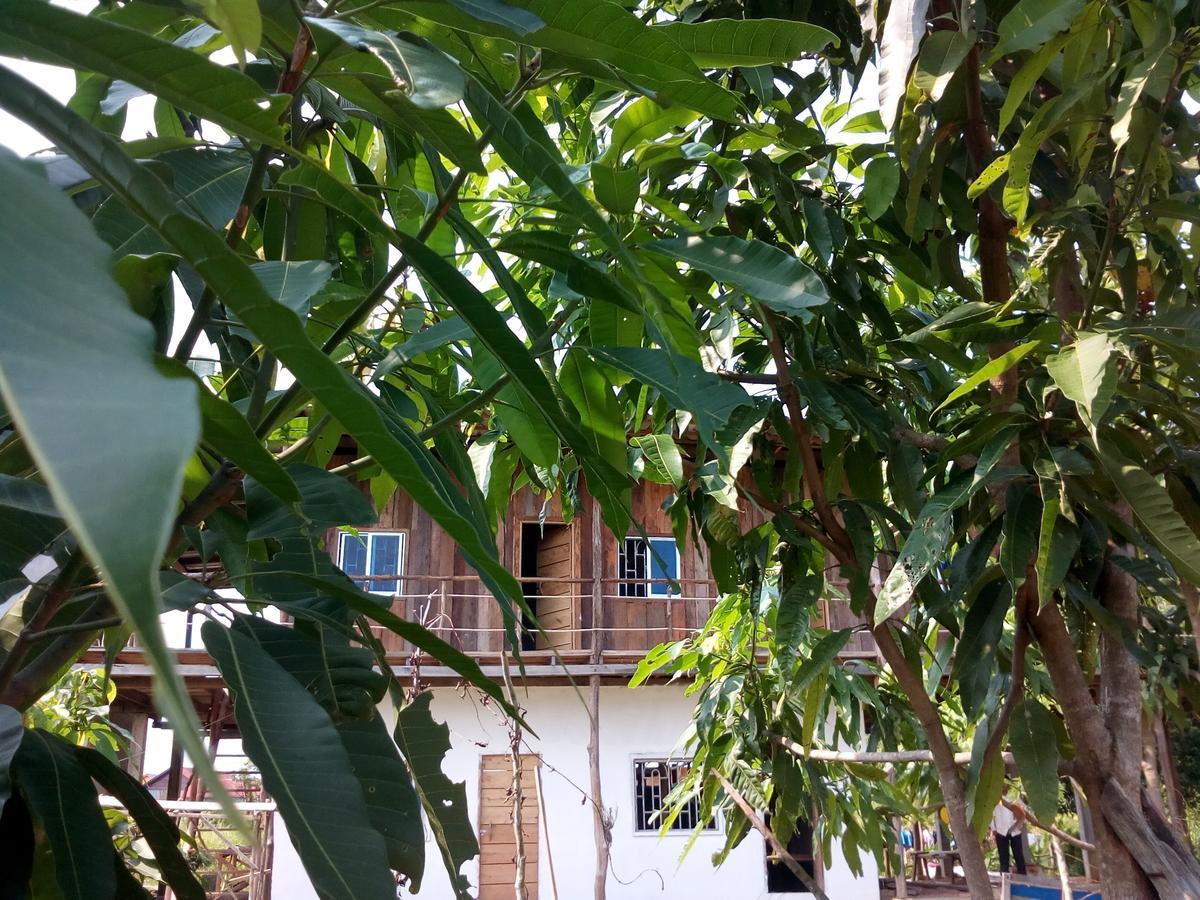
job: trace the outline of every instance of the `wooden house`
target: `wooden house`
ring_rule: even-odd
[[[698,822],[687,814],[662,836],[656,815],[666,794],[689,765],[680,738],[689,724],[694,703],[683,682],[656,682],[632,691],[627,686],[639,660],[657,644],[682,638],[703,625],[718,597],[703,549],[689,540],[677,545],[663,502],[669,489],[644,481],[633,489],[635,528],[619,539],[602,524],[598,506],[583,489],[570,517],[555,497],[547,501],[525,488],[515,495],[496,536],[501,561],[521,582],[542,630],[524,630],[519,698],[531,730],[522,736],[523,827],[529,900],[591,897],[595,873],[597,834],[607,833],[610,858],[606,895],[611,900],[800,897],[799,882],[768,856],[763,840],[753,833],[715,871],[709,860],[724,840],[719,821],[703,825],[688,856],[678,859]],[[328,531],[326,545],[333,559],[366,589],[392,598],[393,612],[424,625],[478,661],[486,675],[500,679],[505,633],[501,611],[447,534],[403,492],[397,491],[374,522]],[[431,687],[434,715],[449,725],[452,747],[443,767],[454,780],[464,781],[482,853],[463,869],[481,900],[513,900],[516,851],[512,822],[510,736],[506,722],[451,671],[389,633],[380,632],[390,663],[402,680]],[[838,853],[824,860],[803,827],[793,848],[835,898],[879,897],[873,861],[857,877]],[[215,735],[237,735],[218,676],[199,649],[179,649],[180,660]],[[270,894],[280,900],[307,900],[316,897],[277,817]],[[115,668],[123,703],[147,713],[149,684],[136,647],[122,653]],[[449,900],[454,894],[430,842],[426,880],[418,896]],[[822,599],[818,614],[830,628],[859,625],[843,600]],[[869,630],[859,629],[842,654],[848,658],[874,656]],[[761,522],[761,510],[745,509],[745,527]],[[600,788],[603,829],[596,829],[596,788]]]

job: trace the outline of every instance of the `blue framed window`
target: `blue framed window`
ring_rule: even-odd
[[[404,544],[405,534],[401,532],[363,532],[357,534],[343,533],[339,535],[338,566],[363,589],[375,593],[391,595],[397,592],[403,574]]]
[[[675,594],[669,581],[677,581],[680,574],[680,558],[676,541],[673,537],[651,537],[647,540],[640,537],[627,537],[621,543],[618,554],[618,595],[629,597],[667,597]]]

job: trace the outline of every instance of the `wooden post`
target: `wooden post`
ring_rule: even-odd
[[[544,797],[543,785],[540,770],[540,758],[534,770],[535,785],[542,825],[539,830],[544,836],[546,857],[551,886],[552,900],[558,900],[558,896],[554,866],[550,843],[550,834]]]
[[[515,852],[514,890],[516,900],[528,900],[528,892],[525,879],[526,856],[523,829],[523,770],[521,750],[521,727],[515,719],[510,719],[508,723],[509,733],[509,744],[512,778],[510,790]],[[502,644],[501,659],[504,682],[509,701],[515,709],[519,709],[514,685],[512,680],[508,657],[510,649]]]
[[[603,547],[600,507],[594,496],[591,496],[592,569],[591,659],[594,668],[590,680],[589,725],[589,742],[587,748],[589,767],[596,863],[594,882],[594,900],[606,900],[606,885],[609,862],[609,831],[603,799],[600,765],[600,692],[601,684],[598,668],[603,661],[602,604]]]
[[[1089,843],[1095,843],[1095,833],[1089,807],[1078,786],[1073,779],[1071,781],[1079,826],[1080,838]],[[1092,868],[1090,851],[1084,850],[1082,855],[1085,875],[1090,882],[1094,878]]]
[[[1054,858],[1059,876],[1062,894],[1062,900],[1073,900],[1073,892],[1070,883],[1067,865],[1060,840],[1057,836],[1051,833],[1049,837]]]
[[[1190,837],[1188,833],[1180,780],[1170,737],[1163,717],[1160,713],[1154,721],[1154,729],[1163,784],[1165,788],[1167,807],[1171,823],[1182,841],[1190,848]]]

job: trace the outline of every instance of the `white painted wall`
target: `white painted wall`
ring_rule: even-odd
[[[724,843],[721,831],[700,836],[685,859],[678,859],[690,833],[664,837],[634,832],[633,759],[670,756],[691,717],[693,701],[683,695],[683,685],[655,685],[633,690],[619,686],[601,688],[601,772],[605,806],[615,809],[608,895],[613,900],[760,900],[808,895],[767,894],[763,841],[757,834],[750,834],[719,869],[712,868],[711,857]],[[539,900],[551,900],[549,860],[553,860],[559,900],[585,900],[593,895],[594,855],[591,812],[583,797],[589,783],[586,751],[588,728],[585,701],[569,687],[533,687],[521,699],[530,726],[538,737],[528,736],[528,752],[541,753],[546,816],[540,823]],[[434,717],[449,724],[453,748],[444,767],[451,779],[465,781],[470,814],[477,822],[479,795],[479,755],[507,752],[507,737],[502,720],[493,709],[480,704],[473,693],[465,696],[451,688],[438,688],[432,707]],[[835,845],[833,865],[825,873],[825,889],[832,900],[876,900],[879,896],[874,859],[866,858],[863,878],[855,879]],[[295,854],[282,830],[277,830],[273,900],[306,900],[314,896],[307,884],[297,884]],[[419,896],[423,900],[450,900],[452,895],[435,846],[429,841],[426,877]],[[477,859],[464,868],[472,884],[478,883]]]
[[[291,841],[282,818],[277,812],[273,818],[273,829],[274,851],[271,878],[271,900],[319,900],[304,870],[298,854]]]

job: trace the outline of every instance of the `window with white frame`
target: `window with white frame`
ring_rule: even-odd
[[[671,583],[680,577],[680,557],[676,541],[673,537],[626,537],[620,544],[618,551],[618,595],[625,597],[668,597],[676,592]]]
[[[395,594],[399,589],[400,579],[403,575],[403,566],[405,547],[405,534],[401,532],[362,531],[356,534],[343,532],[339,537],[338,566],[364,590],[381,594]]]
[[[670,792],[689,772],[691,759],[640,759],[634,761],[635,815],[635,830],[639,832],[658,832],[663,823],[664,799]],[[694,830],[700,819],[698,798],[693,797],[683,806],[678,815],[671,823],[668,830],[689,832]],[[703,830],[715,832],[717,825],[715,818],[703,825]]]

